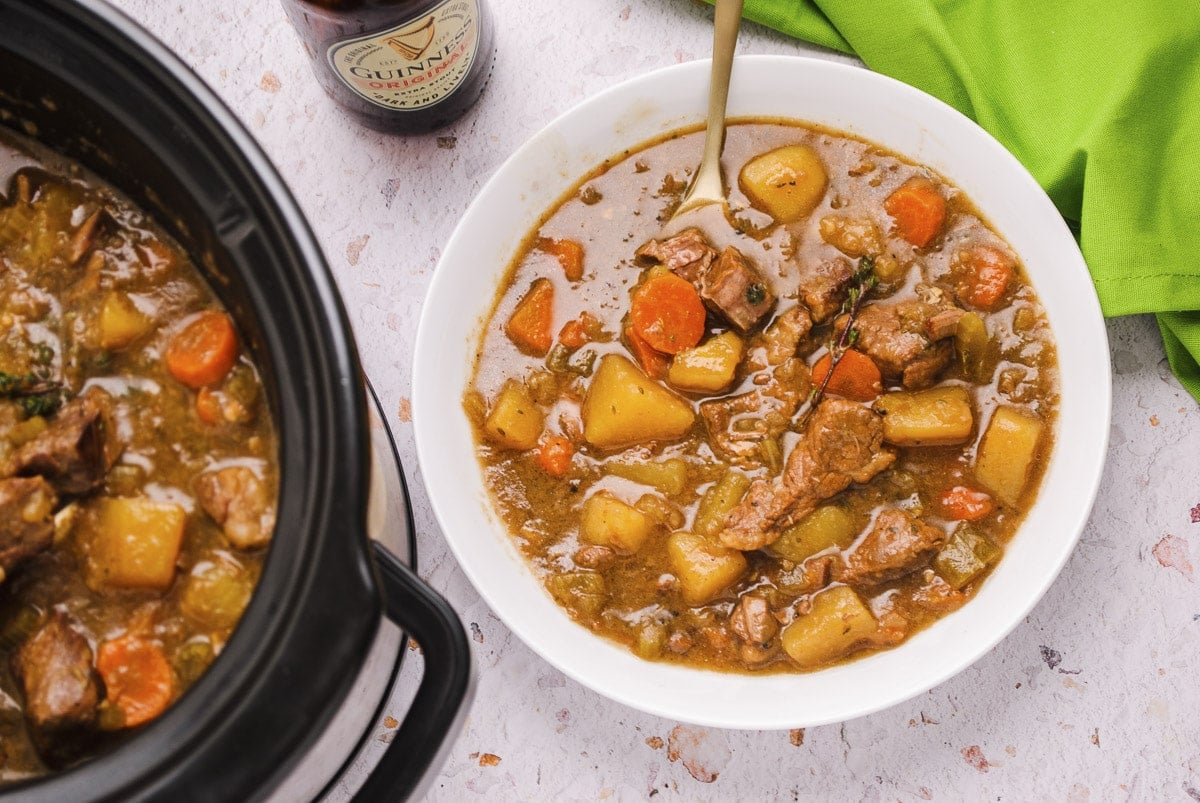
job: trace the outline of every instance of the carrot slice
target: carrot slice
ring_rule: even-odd
[[[826,387],[826,392],[856,401],[863,402],[870,401],[877,397],[882,390],[882,379],[880,371],[872,359],[864,353],[851,349],[845,352],[835,368]],[[812,382],[819,387],[829,373],[832,358],[830,353],[825,353],[812,368]]]
[[[521,349],[537,356],[544,356],[551,348],[553,336],[552,330],[554,287],[547,278],[538,278],[531,285],[530,289],[517,305],[505,326],[505,331],[511,341]]]
[[[950,519],[972,521],[982,518],[992,512],[995,506],[991,496],[984,492],[965,486],[958,485],[946,490],[942,495],[939,501],[942,508]]]
[[[585,311],[578,318],[567,322],[561,329],[558,336],[558,342],[570,349],[575,350],[590,342],[604,337],[603,325],[600,320],[590,313]]]
[[[1014,261],[1009,255],[993,246],[976,246],[961,253],[960,260],[964,273],[956,289],[958,297],[965,303],[980,309],[989,310],[993,309],[1005,294],[1013,278],[1015,267]]]
[[[650,277],[633,291],[630,318],[634,330],[651,347],[660,352],[673,355],[697,345],[704,334],[706,313],[702,300],[691,283],[672,273],[662,273]]]
[[[636,358],[643,371],[650,377],[658,379],[665,378],[668,372],[670,363],[666,356],[652,348],[646,341],[639,336],[633,327],[629,325],[624,332],[626,341],[630,351]]]
[[[574,451],[574,446],[568,438],[558,435],[552,435],[545,439],[539,446],[535,454],[535,459],[538,465],[548,474],[555,477],[563,477],[569,469]]]
[[[894,220],[896,231],[902,238],[917,247],[924,247],[938,234],[946,218],[946,203],[937,185],[923,176],[913,176],[884,200],[884,208]]]
[[[580,281],[583,276],[584,252],[582,245],[574,240],[561,240],[543,237],[538,240],[537,246],[539,250],[556,257],[563,269],[565,277],[572,282]]]
[[[195,403],[195,408],[198,416],[203,423],[210,425],[216,425],[224,422],[224,415],[221,400],[218,394],[210,388],[204,387],[198,391]]]
[[[170,665],[162,651],[157,645],[131,635],[127,635],[115,640],[105,642],[99,646],[96,666],[106,686],[107,699],[123,712],[125,727],[134,727],[154,719],[166,709],[173,695],[174,683]]]
[[[171,340],[165,354],[166,366],[171,375],[183,384],[195,389],[218,382],[226,376],[237,360],[239,349],[236,332],[231,318],[223,312],[212,310],[200,314]]]

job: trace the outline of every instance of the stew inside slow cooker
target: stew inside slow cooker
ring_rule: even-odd
[[[1016,254],[961,191],[935,172],[866,141],[825,130],[763,119],[730,126],[723,161],[732,196],[729,215],[715,205],[667,228],[699,153],[698,132],[679,134],[615,158],[584,178],[531,232],[511,267],[482,336],[474,379],[464,398],[494,507],[555,600],[577,621],[644,657],[728,671],[809,671],[897,644],[968,602],[988,576],[1033,501],[1052,445],[1059,386],[1056,351],[1047,318]]]
[[[13,780],[59,767],[99,751],[121,733],[156,718],[194,682],[222,649],[252,594],[273,529],[277,489],[277,442],[258,373],[239,342],[234,323],[184,252],[126,199],[78,168],[25,141],[5,134],[0,146],[0,394],[0,724],[0,780]]]

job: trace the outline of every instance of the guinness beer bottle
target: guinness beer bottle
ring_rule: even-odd
[[[494,57],[494,40],[491,20],[483,0],[283,0],[285,12],[302,40],[318,79],[328,95],[353,117],[366,126],[393,133],[419,135],[455,121],[477,101],[491,73]]]

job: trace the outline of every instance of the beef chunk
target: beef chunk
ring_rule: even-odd
[[[694,285],[710,311],[722,317],[743,333],[758,325],[775,304],[775,297],[760,273],[736,248],[728,247],[719,256],[698,228],[691,227],[663,241],[651,240],[636,250],[635,255],[640,261],[663,265]]]
[[[906,575],[922,568],[948,537],[942,529],[926,524],[906,511],[896,508],[888,508],[878,515],[872,528],[844,559],[844,564],[833,571],[835,579],[848,584],[863,583],[875,584]]]
[[[267,487],[250,468],[242,466],[234,466],[202,474],[194,480],[193,486],[202,507],[223,529],[226,536],[235,547],[242,549],[258,548],[269,542],[274,528],[275,514]]]
[[[854,268],[848,260],[840,257],[822,263],[811,273],[800,281],[800,295],[811,314],[812,320],[816,323],[824,322],[836,314],[842,307],[854,275]]]
[[[717,257],[717,251],[710,246],[698,228],[688,228],[663,241],[651,240],[636,250],[635,256],[643,261],[663,265],[689,282],[697,283]]]
[[[768,375],[762,375],[766,381],[753,390],[735,396],[702,402],[698,407],[706,425],[710,442],[723,457],[743,467],[758,467],[765,460],[761,448],[765,439],[778,437],[787,427],[809,391],[811,384],[809,369],[803,361],[792,357],[777,367]]]
[[[86,737],[96,720],[101,694],[101,684],[93,668],[93,654],[86,639],[72,628],[66,614],[55,611],[41,628],[22,645],[12,658],[12,670],[25,696],[25,713],[35,745],[43,756],[52,764],[66,759],[77,741]]]
[[[48,548],[53,539],[54,527],[53,513],[57,500],[57,495],[52,487],[42,477],[0,479],[0,582],[22,562]]]
[[[757,326],[774,306],[776,300],[763,277],[736,248],[729,246],[701,277],[698,289],[701,297],[708,308],[725,319],[738,330],[745,333]]]
[[[42,475],[62,494],[77,495],[87,493],[101,483],[115,459],[116,451],[112,438],[113,430],[110,419],[111,398],[99,388],[92,388],[87,393],[64,406],[43,432],[22,446],[12,457],[12,473],[22,476]]]
[[[905,388],[918,389],[932,385],[953,356],[953,346],[950,340],[933,338],[932,333],[947,337],[955,331],[947,323],[954,314],[955,308],[933,304],[920,300],[908,300],[895,303],[866,304],[860,311],[854,327],[860,332],[856,347],[870,355],[887,381],[900,380]],[[846,315],[836,323],[839,328],[845,325]],[[952,325],[957,328],[957,317]]]
[[[808,310],[798,304],[780,314],[772,323],[764,334],[764,338],[767,360],[772,365],[777,365],[795,356],[800,346],[807,338],[813,326]]]
[[[895,462],[895,452],[883,445],[882,417],[870,409],[850,401],[839,399],[827,399],[818,406],[805,431],[789,456],[782,478],[776,481],[758,480],[752,485],[744,498],[727,517],[720,539],[726,546],[742,550],[758,549],[775,542],[782,530],[814,510],[821,501],[838,493],[854,482],[864,483]]]

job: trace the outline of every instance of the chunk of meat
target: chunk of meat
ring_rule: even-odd
[[[777,316],[763,335],[768,364],[779,365],[796,355],[801,343],[805,341],[812,329],[813,324],[808,310],[800,305],[796,305]]]
[[[782,530],[814,510],[821,501],[838,493],[854,482],[865,483],[894,462],[897,453],[883,445],[883,419],[869,408],[847,400],[832,398],[822,402],[815,411],[799,441],[790,454],[782,477],[777,481],[758,480],[751,486],[743,500],[728,514],[720,539],[725,546],[742,550],[759,549],[774,542]]]
[[[777,620],[773,616],[767,599],[760,594],[748,593],[741,597],[730,615],[730,628],[745,643],[762,648],[768,647],[775,638],[779,629]]]
[[[57,501],[57,495],[52,487],[41,477],[0,479],[0,582],[27,559],[45,550],[53,541],[54,525],[53,514]]]
[[[222,527],[226,536],[236,548],[251,549],[263,546],[270,541],[275,523],[275,513],[267,487],[251,469],[244,466],[233,466],[199,475],[193,482],[193,486],[202,507],[208,515]]]
[[[953,344],[946,339],[955,332],[948,324],[956,309],[951,306],[941,306],[920,300],[908,300],[900,302],[867,304],[860,310],[855,326],[859,333],[856,347],[870,355],[887,381],[900,380],[905,388],[918,389],[932,385],[953,356]],[[843,316],[837,320],[837,328],[844,327],[849,316]],[[958,318],[953,318],[953,326],[957,327]],[[940,335],[942,339],[934,338],[934,334]]]
[[[726,319],[732,326],[745,334],[759,324],[774,306],[776,299],[763,276],[738,249],[729,245],[701,277],[698,288],[699,294],[710,310]]]
[[[844,302],[854,275],[854,268],[848,260],[840,257],[822,263],[801,280],[799,289],[802,299],[809,310],[814,323],[822,323],[838,313]]]
[[[875,584],[906,575],[922,568],[948,537],[944,530],[927,524],[906,511],[896,508],[887,508],[878,515],[871,529],[844,558],[841,566],[835,567],[834,579],[849,584]]]
[[[956,610],[968,601],[967,595],[954,588],[941,577],[932,569],[925,569],[922,585],[912,592],[912,599],[914,603],[921,607],[942,615]]]
[[[90,731],[97,718],[97,709],[101,696],[101,686],[93,667],[93,656],[87,640],[71,627],[67,615],[57,611],[51,614],[47,622],[16,651],[11,662],[11,667],[25,698],[25,713],[35,744],[42,755],[53,763],[70,751],[73,741]]]
[[[51,421],[46,429],[16,451],[12,458],[11,473],[21,476],[42,475],[53,485],[61,495],[83,495],[101,484],[117,455],[111,418],[111,397],[99,388],[93,387],[84,395],[65,405]]]
[[[654,264],[661,264],[683,278],[696,284],[717,257],[717,251],[709,245],[701,231],[696,228],[688,228],[663,241],[651,240],[644,244],[635,251],[635,256],[642,261]]]
[[[935,313],[925,323],[926,334],[932,342],[952,337],[956,334],[959,322],[966,313],[963,309],[956,307],[949,307]]]
[[[756,467],[763,462],[762,444],[766,439],[778,437],[787,427],[811,388],[809,369],[803,361],[797,358],[790,358],[768,373],[759,374],[767,381],[752,390],[736,396],[701,402],[699,409],[706,426],[710,442],[724,458],[742,467]]]

